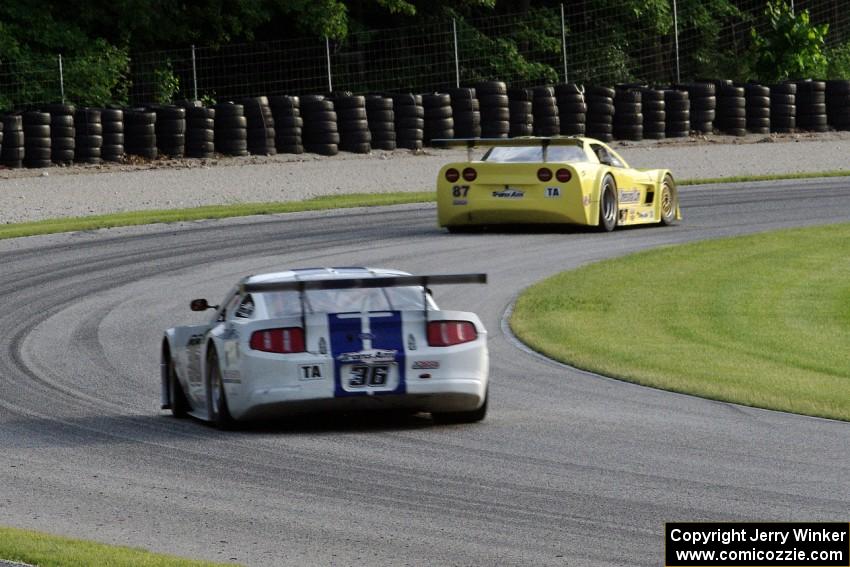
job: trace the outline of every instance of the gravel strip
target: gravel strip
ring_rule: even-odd
[[[400,150],[392,152],[376,151],[368,155],[345,154],[329,157],[308,154],[198,160],[165,160],[144,164],[117,164],[98,166],[55,167],[41,170],[0,170],[0,224],[55,218],[141,210],[193,207],[218,204],[301,200],[322,195],[431,190],[439,167],[450,161],[465,159],[465,150],[428,150],[417,153]],[[682,140],[620,142],[613,144],[635,168],[663,167],[671,169],[676,177],[685,179],[850,169],[850,131],[816,135],[750,136],[739,138],[724,136],[693,137]]]

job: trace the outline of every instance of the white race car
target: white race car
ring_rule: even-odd
[[[191,301],[192,311],[216,310],[206,324],[174,327],[165,331],[161,355],[162,406],[178,417],[191,415],[225,428],[235,420],[282,416],[298,412],[329,409],[398,409],[430,412],[437,422],[474,422],[484,419],[487,409],[489,363],[486,331],[477,315],[467,312],[438,310],[428,287],[437,284],[486,283],[486,274],[414,276],[400,271],[360,268],[321,268],[295,270],[246,277],[215,307],[202,298]]]

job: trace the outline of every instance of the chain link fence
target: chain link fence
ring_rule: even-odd
[[[725,14],[710,14],[703,3],[671,0],[657,11],[625,18],[615,2],[576,0],[560,6],[532,9],[527,12],[470,19],[441,17],[416,26],[354,32],[341,42],[319,37],[132,53],[127,67],[115,67],[115,54],[102,63],[119,76],[117,87],[96,97],[98,103],[144,104],[182,98],[203,98],[220,101],[242,96],[315,93],[333,91],[374,92],[428,92],[495,78],[519,86],[564,82],[603,84],[635,81],[666,84],[704,77],[707,72],[720,79],[737,69],[750,43],[750,28],[765,31],[764,0],[738,0]],[[85,77],[76,71],[93,62],[57,57],[11,63],[0,60],[0,108],[11,109],[71,99],[75,103],[86,90]],[[850,41],[850,11],[845,0],[795,0],[794,10],[809,10],[813,24],[829,23],[828,44],[835,45]],[[715,24],[704,25],[708,16]]]

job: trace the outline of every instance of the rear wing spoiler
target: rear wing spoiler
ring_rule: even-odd
[[[467,161],[472,161],[472,150],[477,147],[530,147],[541,146],[543,150],[543,162],[547,161],[548,147],[552,145],[561,146],[579,146],[583,145],[583,140],[575,137],[519,137],[517,138],[467,138],[445,139],[434,139],[430,141],[434,147],[442,148],[465,147],[467,151]]]

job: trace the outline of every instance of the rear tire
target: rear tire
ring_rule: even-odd
[[[661,207],[660,224],[663,226],[669,226],[676,223],[676,213],[678,209],[678,194],[673,180],[670,175],[666,175],[662,184],[660,201]]]
[[[616,183],[611,175],[607,174],[603,179],[600,192],[599,215],[599,230],[605,232],[612,232],[618,223],[618,200]]]
[[[473,423],[481,421],[485,418],[487,412],[489,392],[486,392],[484,402],[481,407],[475,410],[456,412],[432,412],[432,417],[435,422],[441,424],[452,424]]]
[[[208,353],[207,358],[207,382],[208,404],[208,413],[210,422],[220,429],[228,429],[233,427],[233,419],[229,411],[226,398],[221,371],[216,351],[212,348]]]
[[[179,419],[187,417],[189,409],[189,404],[182,387],[176,374],[174,363],[173,359],[168,355],[167,362],[167,375],[169,391],[170,408],[173,416]]]

